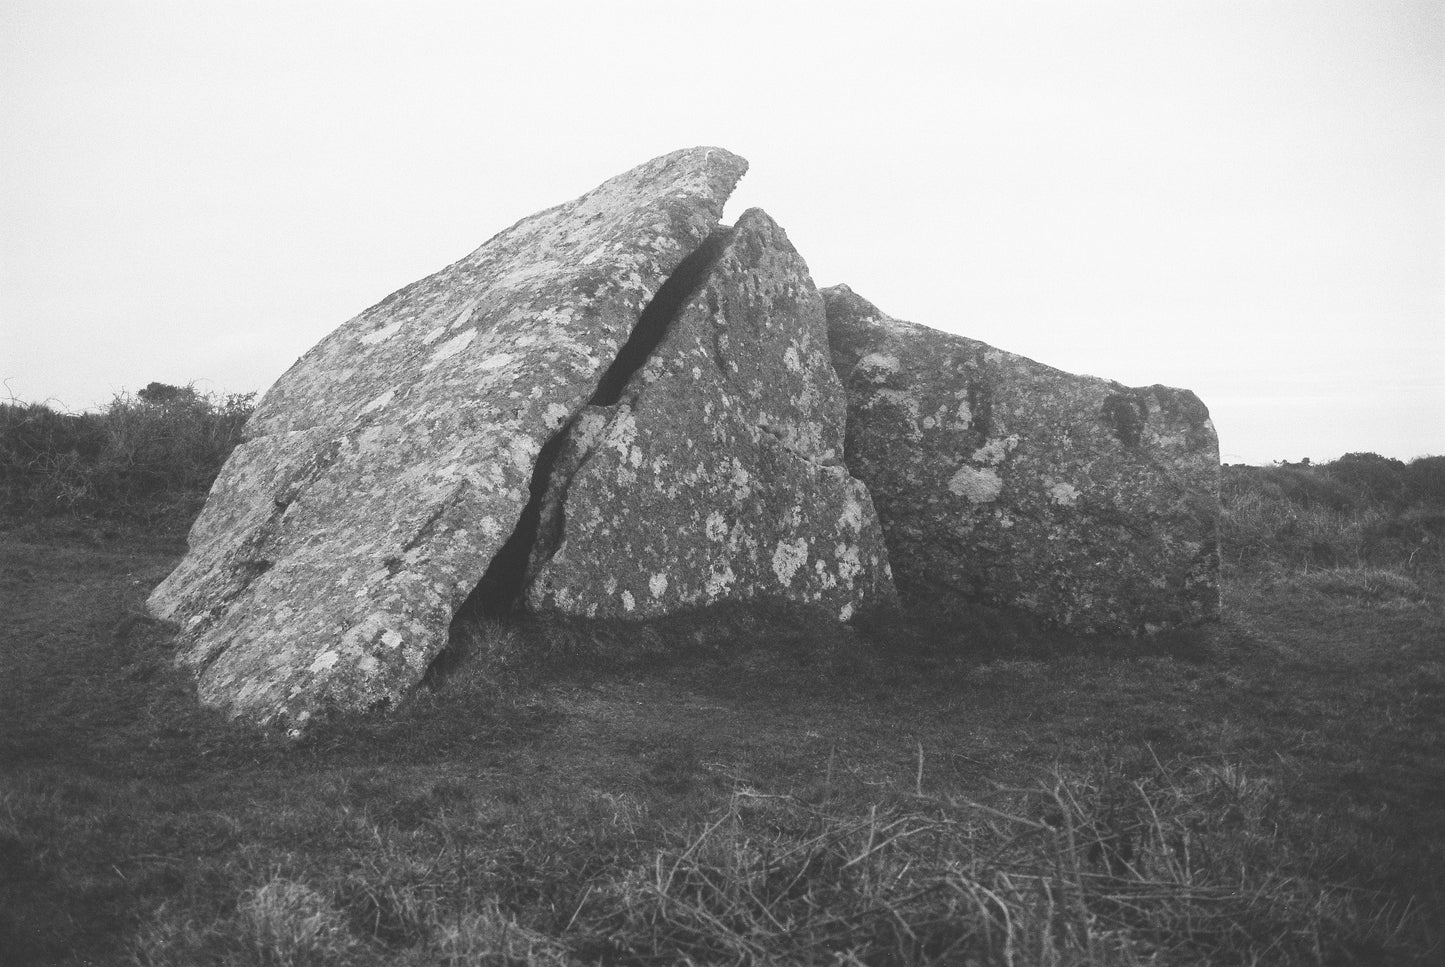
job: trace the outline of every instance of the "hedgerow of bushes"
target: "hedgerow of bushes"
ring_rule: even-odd
[[[1371,453],[1352,453],[1326,464],[1282,463],[1264,467],[1228,465],[1223,468],[1221,493],[1223,506],[1220,541],[1226,563],[1239,566],[1274,564],[1290,567],[1409,567],[1415,569],[1445,568],[1445,456],[1421,457],[1409,463]]]
[[[224,462],[241,439],[243,426],[253,409],[255,393],[220,395],[154,382],[135,394],[118,394],[102,412],[60,413],[43,404],[0,403],[0,508],[10,515],[31,516],[70,514],[94,517],[154,519],[185,506],[194,507],[209,489]]]
[[[255,393],[220,395],[154,382],[137,392],[117,395],[103,412],[73,414],[58,412],[42,404],[0,403],[0,512],[22,516],[75,515],[149,520],[194,513],[232,450],[241,441],[244,424],[254,408]],[[1350,453],[1328,464],[1280,463],[1269,466],[1225,465],[1222,475],[1222,516],[1220,540],[1226,565],[1246,567],[1269,563],[1292,568],[1388,567],[1445,570],[1445,456],[1422,457],[1409,463],[1371,453]]]

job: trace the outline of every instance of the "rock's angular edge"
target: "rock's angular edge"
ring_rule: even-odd
[[[1217,438],[1205,406],[1192,392],[1159,386],[1132,389],[1100,378],[1072,375],[966,338],[893,319],[843,285],[824,290],[833,359],[848,394],[846,464],[870,489],[888,538],[890,558],[902,593],[953,593],[1020,608],[1078,632],[1141,633],[1213,618],[1219,610],[1219,460]]]
[[[677,151],[617,176],[576,200],[526,218],[452,265],[397,292],[337,329],[298,361],[265,396],[191,532],[189,555],[149,598],[152,613],[182,625],[182,662],[196,672],[202,700],[251,721],[299,730],[318,711],[367,709],[398,700],[418,681],[446,641],[450,620],[518,521],[537,453],[584,407],[646,305],[679,263],[710,236],[747,162],[720,148]]]
[[[532,607],[592,616],[647,617],[732,600],[768,597],[819,606],[845,620],[860,608],[893,602],[895,596],[883,536],[868,490],[841,466],[846,405],[841,384],[831,364],[823,303],[803,261],[778,225],[760,209],[745,212],[703,285],[669,329],[665,338],[615,399],[598,400],[573,428],[548,510],[551,538],[538,548],[535,579],[526,593]]]

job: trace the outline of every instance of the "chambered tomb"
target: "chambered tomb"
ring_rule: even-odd
[[[611,179],[579,198],[524,219],[457,262],[393,294],[339,327],[293,365],[264,396],[189,535],[189,554],[149,598],[151,612],[179,625],[180,662],[195,674],[202,700],[248,722],[300,731],[321,712],[370,710],[403,701],[445,647],[455,617],[527,610],[638,619],[759,597],[797,602],[838,619],[895,601],[894,571],[907,594],[960,594],[1027,609],[1071,629],[1136,633],[1212,617],[1217,607],[1217,447],[1205,407],[1187,391],[1124,386],[1062,373],[966,339],[891,320],[843,287],[820,293],[782,228],[758,208],[721,227],[722,208],[747,163],[719,147],[674,151]]]

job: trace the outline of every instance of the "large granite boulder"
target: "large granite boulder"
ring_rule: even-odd
[[[529,498],[534,463],[544,444],[589,402],[598,381],[665,280],[713,232],[728,195],[745,170],[745,161],[721,149],[703,148],[669,154],[612,179],[578,199],[522,220],[463,259],[392,295],[343,325],[300,359],[265,396],[191,532],[189,556],[149,599],[152,612],[183,625],[185,663],[197,673],[202,699],[254,720],[300,727],[320,708],[368,708],[400,698],[418,681],[445,642],[453,615],[512,532]]]
[[[697,148],[666,155],[610,180],[582,197],[525,219],[454,264],[395,293],[337,329],[296,363],[264,397],[190,535],[190,553],[149,599],[154,614],[181,624],[182,662],[196,673],[202,700],[250,721],[301,730],[320,711],[369,709],[397,702],[413,688],[445,645],[458,609],[505,611],[524,595],[539,567],[546,570],[533,601],[574,611],[614,613],[631,598],[638,613],[713,599],[716,543],[776,540],[774,577],[763,591],[744,586],[754,575],[734,564],[733,594],[782,592],[837,609],[889,586],[867,492],[828,460],[837,456],[838,386],[819,379],[823,338],[817,296],[786,240],[763,219],[735,237],[716,230],[721,209],[747,163],[720,148]],[[793,372],[788,344],[809,377],[746,406],[710,372],[685,389],[687,373],[665,366],[649,371],[647,391],[628,391],[631,376],[683,306],[691,302],[696,332],[725,358],[733,327],[774,326],[753,344],[785,350],[761,379]],[[714,508],[686,503],[719,492],[711,473],[777,475],[780,479]],[[608,584],[580,550],[588,540],[614,563],[631,552],[647,568]],[[707,553],[653,543],[665,508],[675,536],[688,529],[709,540]],[[718,260],[759,272],[710,287],[702,309],[692,298]],[[623,497],[627,471],[654,492],[628,510],[598,503]],[[753,314],[759,292],[797,303],[766,318]],[[590,513],[614,530],[586,535],[576,524]],[[751,517],[770,514],[791,524],[770,530]],[[625,473],[606,461],[626,440]],[[646,540],[620,538],[627,527],[652,528]],[[782,508],[783,493],[797,485],[797,502]],[[579,445],[595,431],[601,454]],[[795,315],[807,331],[781,333]],[[764,279],[763,268],[775,262],[784,275]],[[798,516],[822,514],[816,531]],[[566,499],[574,474],[579,501]],[[760,438],[777,430],[776,447]]]
[[[553,485],[560,489],[543,516],[554,521],[538,544],[528,597],[535,607],[597,616],[657,615],[721,600],[768,596],[818,604],[846,619],[859,607],[893,599],[883,535],[867,490],[841,465],[846,399],[830,358],[823,300],[781,227],[755,208],[742,216],[707,279],[618,398],[599,400],[574,426]]]
[[[884,527],[898,588],[906,595],[955,594],[1026,610],[1058,625],[1081,632],[1142,633],[1210,618],[1218,613],[1219,446],[1206,408],[1192,392],[1159,386],[1130,388],[1098,378],[1072,375],[973,340],[890,318],[844,285],[824,290],[833,358],[848,394],[846,465],[869,488]]]

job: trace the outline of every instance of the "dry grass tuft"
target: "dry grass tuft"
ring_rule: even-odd
[[[1289,581],[1294,587],[1307,593],[1351,600],[1370,607],[1428,607],[1432,602],[1432,595],[1413,578],[1405,574],[1382,568],[1352,567],[1303,571],[1290,576]]]
[[[1004,964],[1319,963],[1324,951],[1373,951],[1385,957],[1404,936],[1423,928],[1417,912],[1374,903],[1378,899],[1293,869],[1292,850],[1278,829],[1280,802],[1270,782],[1250,778],[1237,765],[1193,761],[1132,776],[1115,769],[1080,777],[1057,773],[1050,782],[994,805],[928,793],[896,798],[859,814],[739,789],[723,813],[655,855],[650,863],[609,879],[592,893],[579,918],[598,937],[624,938],[633,963],[917,964],[1000,963]]]

